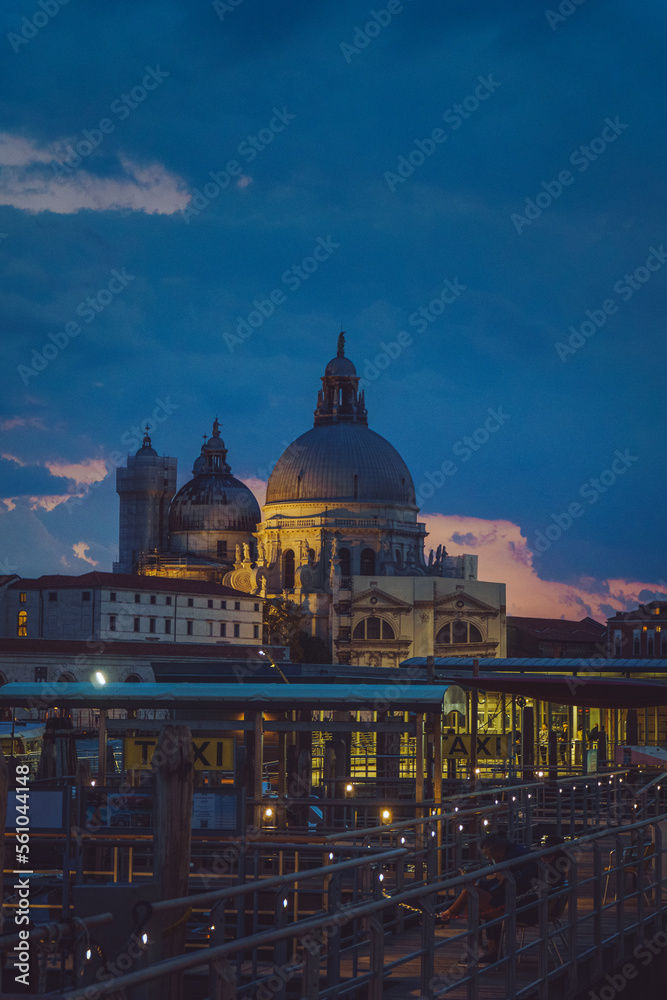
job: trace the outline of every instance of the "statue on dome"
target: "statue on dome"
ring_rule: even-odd
[[[345,333],[341,332],[338,337],[337,350],[337,355],[340,357],[344,356],[345,340]]]

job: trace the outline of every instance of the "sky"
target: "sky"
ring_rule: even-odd
[[[179,485],[187,481],[205,435],[219,416],[233,474],[255,487],[260,502],[269,472],[286,446],[311,426],[319,381],[342,328],[365,389],[370,426],[395,446],[412,472],[430,545],[479,555],[479,578],[506,582],[509,613],[570,618],[605,616],[667,594],[665,554],[664,368],[667,217],[663,196],[666,7],[655,0],[565,0],[553,5],[442,0],[316,3],[311,0],[163,0],[84,4],[82,0],[6,0],[0,14],[0,309],[4,350],[0,389],[0,572],[25,576],[110,570],[119,544],[115,471],[139,446],[147,423],[156,450],[179,459]]]

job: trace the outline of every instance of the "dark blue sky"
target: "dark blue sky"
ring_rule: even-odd
[[[216,414],[220,418],[234,474],[263,480],[287,443],[310,426],[319,380],[342,323],[359,374],[366,374],[369,423],[397,447],[419,485],[436,480],[433,497],[423,490],[423,513],[510,523],[535,554],[541,535],[574,504],[582,509],[532,563],[539,578],[602,594],[611,579],[642,583],[641,595],[663,588],[665,464],[662,444],[667,226],[664,198],[666,8],[654,0],[587,0],[566,17],[530,2],[488,3],[409,0],[390,4],[235,1],[90,4],[34,1],[3,4],[0,73],[0,253],[3,329],[0,567],[24,574],[86,571],[85,554],[106,570],[117,553],[117,515],[112,464],[135,445],[135,429],[165,401],[152,438],[159,452],[177,456],[182,483]],[[104,459],[112,471],[100,485],[85,486],[102,475]],[[457,467],[439,486],[448,460]],[[63,499],[89,490],[80,504]]]

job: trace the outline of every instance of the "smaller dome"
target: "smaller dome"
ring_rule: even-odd
[[[325,376],[351,376],[356,377],[356,369],[353,363],[349,358],[339,355],[331,360],[327,365],[325,371]]]
[[[142,447],[135,453],[135,457],[158,457],[158,453],[152,447],[151,439],[147,433],[143,437]]]

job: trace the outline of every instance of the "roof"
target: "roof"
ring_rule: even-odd
[[[415,505],[415,489],[410,472],[396,449],[384,438],[361,423],[334,423],[315,426],[295,440],[282,454],[271,473],[267,486],[266,504],[290,501],[342,501],[381,504]]]
[[[381,705],[402,710],[412,708],[424,711],[441,711],[447,713],[455,709],[465,716],[466,698],[464,691],[456,684],[423,685],[417,684],[348,685],[336,684],[285,683],[278,679],[272,683],[211,683],[195,684],[111,683],[98,688],[91,683],[70,683],[59,685],[56,695],[51,687],[38,683],[9,683],[0,688],[0,705],[12,706],[35,705],[45,698],[64,706],[112,708],[200,707],[222,702],[227,707],[248,705],[313,709],[338,707],[359,710],[372,710]]]
[[[531,617],[507,616],[507,629],[515,627],[540,639],[555,641],[562,641],[597,642],[606,635],[606,626],[589,617],[578,621]]]
[[[282,662],[285,646],[263,646],[243,644],[227,644],[181,643],[149,640],[137,641],[39,639],[10,637],[0,637],[0,654],[49,655],[72,658],[83,655],[87,664],[99,657],[110,656],[141,658],[149,660],[182,658],[250,660],[261,662],[258,653],[260,648],[266,649],[278,662]]]
[[[18,579],[9,584],[8,589],[29,590],[100,589],[180,593],[235,597],[236,599],[253,600],[253,595],[224,586],[203,581],[190,581],[165,577],[92,571],[79,576],[67,575],[45,575],[38,578]]]
[[[667,682],[621,678],[602,678],[586,674],[576,677],[513,676],[473,677],[465,679],[465,686],[481,690],[530,697],[557,704],[566,704],[584,707],[625,709],[655,707],[667,705]]]
[[[606,621],[609,623],[623,621],[640,621],[644,624],[649,624],[650,621],[661,620],[667,617],[667,602],[656,600],[644,605],[640,604],[638,608],[628,611],[620,611]]]
[[[620,673],[628,671],[648,673],[656,673],[667,671],[667,659],[653,658],[625,658],[565,657],[561,658],[547,657],[538,658],[526,657],[515,657],[511,658],[476,658],[480,671],[494,674],[498,672],[521,672],[542,671],[554,674],[603,673]],[[434,667],[465,671],[472,674],[474,657],[434,657]],[[400,662],[400,667],[419,666],[427,666],[427,657],[414,657]]]

